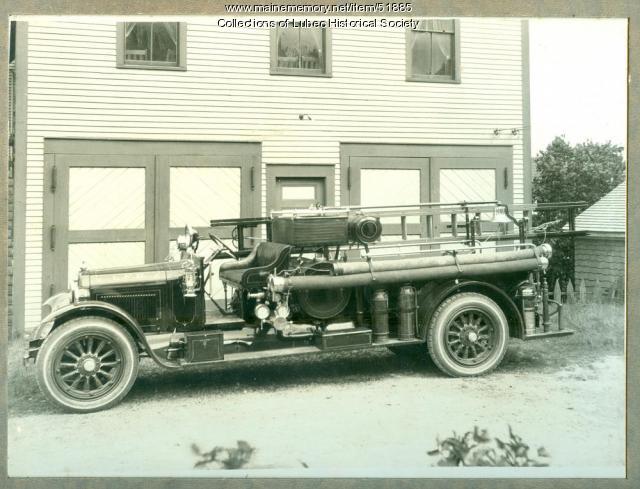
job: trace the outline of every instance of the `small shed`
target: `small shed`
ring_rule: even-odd
[[[624,284],[625,268],[626,203],[626,181],[622,183],[582,213],[576,219],[576,230],[588,231],[588,235],[575,238],[575,274],[576,284],[580,284],[583,279],[588,293],[592,293],[598,279],[603,292],[610,295],[612,286],[619,290],[618,295],[622,296],[622,284]]]

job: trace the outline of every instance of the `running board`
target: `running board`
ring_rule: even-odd
[[[531,335],[528,335],[523,338],[525,341],[532,340],[548,338],[553,337],[567,336],[575,333],[575,330],[566,329],[561,330],[557,330],[540,333],[536,333]]]

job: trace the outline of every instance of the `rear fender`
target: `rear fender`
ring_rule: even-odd
[[[426,341],[428,325],[435,310],[447,297],[459,292],[477,292],[486,295],[496,302],[503,310],[507,318],[511,337],[523,339],[524,335],[524,324],[522,316],[516,304],[502,289],[490,283],[479,281],[450,280],[438,283],[430,283],[421,288],[418,294],[419,314],[419,336]]]

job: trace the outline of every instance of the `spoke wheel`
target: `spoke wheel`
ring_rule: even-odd
[[[118,324],[105,318],[95,317],[86,317],[70,321],[55,329],[43,344],[36,361],[39,386],[44,394],[55,403],[69,410],[77,412],[88,412],[108,408],[119,402],[128,392],[136,378],[138,366],[138,354],[137,349],[130,335]]]
[[[444,372],[453,376],[470,376],[484,374],[496,368],[506,353],[509,331],[505,315],[497,304],[489,297],[476,293],[460,293],[446,299],[436,310],[431,320],[427,336],[429,353],[435,364]]]

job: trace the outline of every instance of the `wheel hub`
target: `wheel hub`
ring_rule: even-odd
[[[78,362],[77,368],[80,373],[87,376],[95,375],[100,369],[101,363],[98,357],[94,355],[83,355]]]
[[[479,338],[479,334],[477,328],[473,326],[469,325],[465,325],[461,333],[460,338],[464,345],[469,346],[476,344]]]

